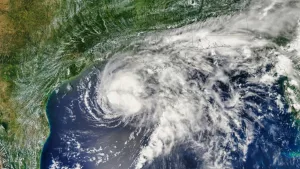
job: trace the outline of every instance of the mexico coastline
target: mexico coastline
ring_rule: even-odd
[[[250,10],[231,16],[223,16],[178,28],[161,31],[138,34],[136,41],[125,44],[124,48],[109,55],[109,59],[102,69],[93,68],[74,80],[62,85],[50,97],[47,104],[47,113],[50,124],[51,132],[43,151],[43,159],[48,160],[45,164],[45,168],[72,168],[105,169],[109,168],[156,169],[183,169],[213,168],[240,169],[266,168],[275,169],[282,167],[286,169],[299,168],[299,159],[291,155],[299,151],[299,127],[294,118],[292,110],[296,113],[297,105],[297,88],[300,84],[297,63],[300,59],[296,48],[277,42],[284,32],[296,32],[298,8],[279,0],[273,3],[266,4],[256,1]],[[285,20],[277,18],[285,12]],[[257,16],[257,11],[263,12],[262,16]],[[292,44],[295,39],[288,39]]]

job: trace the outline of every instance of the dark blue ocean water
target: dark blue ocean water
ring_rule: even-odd
[[[143,129],[137,134],[136,129],[121,123],[117,119],[108,126],[103,126],[97,121],[93,120],[85,107],[87,106],[82,97],[87,89],[89,94],[89,102],[93,102],[93,97],[95,97],[95,86],[97,85],[99,70],[94,68],[85,72],[76,79],[64,84],[57,90],[52,93],[48,101],[47,108],[47,115],[49,120],[51,132],[47,141],[44,146],[41,161],[41,169],[47,169],[54,166],[53,163],[58,163],[58,168],[74,168],[79,164],[84,169],[108,169],[119,168],[121,169],[134,168],[133,164],[139,153],[140,148],[147,143],[149,133],[145,133]],[[288,105],[284,105],[284,109],[280,110],[277,105],[274,97],[271,93],[278,93],[283,95],[282,80],[272,86],[262,86],[246,83],[242,75],[239,77],[233,77],[232,80],[240,84],[240,87],[250,90],[261,91],[266,91],[261,93],[257,92],[257,96],[245,97],[244,101],[251,102],[257,104],[270,118],[263,119],[260,123],[254,122],[255,129],[254,140],[249,146],[247,156],[243,161],[241,154],[227,151],[231,153],[233,169],[300,169],[300,158],[290,156],[290,154],[299,150],[298,129],[294,122],[293,116],[288,112]],[[201,158],[197,152],[187,144],[184,143],[174,148],[171,154],[166,156],[155,159],[152,163],[145,166],[144,168],[155,169],[198,169],[203,168]],[[89,111],[97,115],[97,111],[101,110],[101,106]],[[258,111],[247,105],[243,111],[250,109],[254,112]],[[245,120],[251,120],[245,112]],[[128,139],[132,137],[132,133],[136,133],[134,139]]]

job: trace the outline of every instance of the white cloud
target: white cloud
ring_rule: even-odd
[[[252,83],[270,85],[278,78],[275,74],[290,76],[294,71],[292,59],[288,53],[283,51],[273,43],[271,39],[283,34],[288,34],[297,24],[299,13],[299,3],[295,6],[290,6],[290,0],[269,0],[263,1],[255,0],[248,11],[231,16],[221,17],[209,20],[203,23],[198,23],[174,30],[169,30],[158,33],[149,34],[146,38],[140,41],[134,52],[123,52],[115,55],[106,66],[101,76],[101,82],[99,88],[98,102],[108,114],[118,113],[128,125],[133,116],[139,120],[135,127],[148,127],[156,125],[150,137],[149,144],[142,149],[135,168],[141,168],[145,163],[153,161],[157,157],[169,154],[172,150],[173,146],[186,141],[191,142],[195,149],[202,150],[204,165],[208,168],[219,168],[230,167],[230,158],[227,152],[221,147],[227,147],[235,151],[240,151],[246,156],[248,146],[253,138],[253,123],[245,120],[246,128],[242,128],[241,110],[245,107],[241,97],[243,90],[237,87],[230,79],[228,72],[234,73],[244,71],[251,75],[247,80]],[[265,70],[266,64],[274,64],[276,68],[269,71]],[[255,120],[260,120],[258,116],[251,112],[246,112]],[[245,133],[246,139],[239,137],[238,131]],[[222,90],[228,90],[226,99],[222,95]],[[256,94],[249,91],[245,97]],[[274,48],[266,50],[265,46],[271,46]],[[217,87],[222,83],[224,87]],[[278,104],[282,106],[279,99]]]

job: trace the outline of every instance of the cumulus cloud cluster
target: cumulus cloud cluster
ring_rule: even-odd
[[[171,153],[173,146],[188,142],[196,149],[202,152],[201,157],[206,168],[222,168],[231,166],[229,153],[224,147],[233,151],[246,155],[248,146],[253,138],[253,121],[258,122],[263,113],[257,114],[244,109],[245,105],[243,98],[256,94],[254,90],[248,90],[240,86],[243,83],[250,83],[260,85],[272,85],[280,75],[293,76],[293,67],[292,54],[274,43],[274,39],[283,36],[289,40],[293,40],[297,26],[300,12],[300,2],[292,0],[255,0],[246,11],[230,16],[224,16],[197,23],[179,29],[147,34],[143,39],[132,44],[133,49],[129,51],[123,51],[115,55],[107,64],[101,75],[101,79],[98,88],[98,102],[106,114],[106,118],[121,117],[125,123],[137,127],[149,128],[150,134],[149,143],[141,149],[140,155],[136,162],[137,169],[159,157]],[[245,82],[235,81],[234,77],[242,76],[242,74],[247,74]],[[253,120],[243,120],[243,113]],[[275,65],[270,71],[266,67],[270,64]]]

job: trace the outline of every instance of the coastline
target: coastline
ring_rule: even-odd
[[[47,100],[44,105],[44,112],[48,125],[47,124],[48,130],[50,132],[47,133],[46,138],[42,145],[40,156],[40,167],[42,168],[45,164],[45,160],[47,160],[48,159],[44,159],[45,153],[44,153],[46,149],[49,144],[49,141],[53,132],[53,126],[55,125],[52,125],[53,121],[50,114],[52,113],[54,113],[49,110],[49,105],[52,99],[56,98],[54,97],[59,97],[58,93],[63,94],[61,93],[67,94],[65,93],[73,92],[72,90],[68,90],[68,85],[71,84],[71,87],[75,82],[75,84],[79,83],[79,82],[83,77],[88,75],[89,73],[93,72],[93,69],[102,69],[103,65],[104,66],[105,63],[100,63],[95,65],[95,64],[90,65],[85,67],[80,73],[70,78],[65,80],[56,88],[50,92],[51,93],[47,96]],[[48,162],[48,161],[46,162],[47,164]]]
[[[41,110],[39,115],[35,115],[35,112],[24,107],[28,103],[21,101],[18,97],[17,75],[21,68],[20,63],[25,60],[23,52],[30,48],[36,42],[41,43],[43,39],[47,36],[42,29],[48,27],[56,9],[54,6],[57,1],[53,1],[53,3],[47,3],[49,0],[34,0],[29,3],[24,0],[0,0],[0,137],[1,135],[0,144],[0,169],[4,168],[8,168],[13,165],[17,168],[25,166],[29,168],[36,169],[40,168],[39,163],[41,151],[43,144],[42,142],[46,140],[49,130],[48,128],[46,114],[44,110],[45,103],[41,100],[37,104]]]
[[[54,77],[53,84],[51,81],[53,79],[49,78],[44,81],[49,81],[51,82],[44,83],[47,84],[52,83],[50,86],[51,87],[47,86],[44,88],[39,89],[37,85],[38,90],[35,95],[26,95],[31,98],[27,99],[32,103],[34,103],[34,105],[30,105],[31,107],[35,106],[39,108],[38,110],[41,115],[37,118],[36,117],[31,115],[32,112],[25,112],[27,110],[22,110],[22,112],[20,113],[15,113],[18,112],[11,105],[11,103],[15,103],[18,104],[17,101],[13,102],[11,98],[12,97],[10,93],[12,89],[11,90],[11,85],[14,85],[11,81],[15,79],[10,75],[12,74],[8,74],[4,77],[8,77],[8,80],[2,80],[2,72],[1,59],[0,61],[0,114],[1,112],[1,108],[2,104],[1,99],[3,93],[9,102],[6,102],[7,107],[4,109],[10,112],[12,116],[9,117],[13,119],[13,121],[21,120],[28,115],[30,115],[28,119],[33,120],[37,127],[42,127],[35,130],[29,129],[27,129],[27,127],[31,127],[33,126],[28,126],[21,124],[18,123],[20,122],[14,122],[13,125],[16,125],[17,130],[15,130],[19,132],[17,136],[23,136],[21,137],[17,137],[13,139],[17,139],[20,138],[22,142],[23,140],[25,143],[26,139],[26,134],[25,137],[25,142],[24,139],[24,131],[28,133],[32,131],[34,133],[30,133],[29,137],[34,136],[34,140],[37,136],[44,136],[39,139],[40,140],[30,141],[27,142],[31,142],[27,144],[32,144],[28,149],[32,148],[33,152],[37,152],[36,148],[38,144],[39,151],[36,156],[42,156],[42,153],[39,153],[44,150],[43,149],[44,145],[47,144],[48,138],[50,137],[51,131],[51,119],[48,118],[48,114],[47,107],[49,99],[51,98],[55,91],[56,90],[52,90],[54,85],[59,84],[59,88],[60,87],[68,83],[69,83],[75,79],[80,78],[80,74],[84,74],[81,72],[84,72],[92,67],[92,65],[85,65],[85,69],[84,67],[82,71],[81,69],[79,74],[76,70],[75,75],[68,79],[64,81],[65,75],[60,74],[55,76],[61,76],[56,79]],[[63,69],[63,71],[67,70],[71,70],[68,67],[69,61],[75,61],[77,56],[78,57],[85,58],[79,54],[81,54],[80,51],[77,55],[69,54],[64,57],[75,56],[66,59],[68,64],[60,64],[66,66],[67,65],[65,69]],[[19,66],[16,64],[12,64],[8,63],[9,66],[10,67],[6,66],[5,72],[14,73]],[[0,10],[0,16],[3,16],[1,15],[7,16],[3,18],[10,19],[7,17],[8,9],[9,11],[8,5],[3,5],[1,3],[1,1],[5,2],[9,2],[9,0],[4,0],[0,0],[0,7],[1,9],[1,5],[4,6],[3,9],[5,9],[3,13],[2,14]],[[8,31],[7,32],[10,38],[13,37],[14,32],[14,28],[15,24],[11,23],[11,28],[13,28],[9,31],[4,29],[4,32]],[[32,159],[36,161],[42,159],[40,158],[28,157],[28,161],[27,161],[23,163],[25,164],[29,163],[29,167],[31,167],[31,162],[27,162]],[[24,41],[18,42],[20,41],[16,40],[17,46],[16,44],[15,48],[18,48],[18,46],[22,46],[19,48],[24,48]],[[42,81],[41,86],[45,85],[42,80],[44,79],[35,78],[31,78],[32,82],[38,82]],[[33,28],[37,25],[39,25],[39,23],[35,23],[38,21],[33,19],[33,24],[25,29],[32,28]],[[21,143],[17,142],[17,143],[13,142],[8,142],[10,146],[18,145]],[[28,57],[32,56],[36,59],[37,57],[35,52],[30,53],[29,51],[30,54],[35,54]],[[44,62],[48,62],[49,60],[44,59],[46,60],[40,61],[42,66]],[[22,24],[20,24],[15,27],[19,29],[22,28]],[[26,101],[20,100],[23,101],[21,106],[27,105]],[[26,16],[27,18],[22,22],[25,22],[32,16]],[[31,72],[38,71],[39,70],[33,69],[28,71]],[[36,41],[37,43],[35,44],[40,44],[39,41],[40,36]],[[25,93],[27,92],[22,92],[23,96],[22,98],[26,97]],[[2,168],[1,165],[1,153],[0,156],[0,169]],[[26,54],[20,55],[20,57],[27,56],[27,52]],[[1,37],[0,40],[0,52],[1,50],[1,46],[3,43],[1,45]],[[19,149],[19,150],[15,152],[18,152],[26,149]],[[36,103],[35,99],[41,101]],[[13,58],[15,56],[13,55],[9,55]],[[24,78],[25,80],[23,81],[29,80],[29,77],[28,79]],[[0,24],[0,31],[1,29],[1,23]],[[0,127],[2,128],[1,123],[0,123]],[[50,0],[46,0],[47,3]],[[42,26],[45,23],[41,23]],[[52,52],[51,55],[49,53],[50,57],[53,53]],[[86,60],[89,57],[85,57]],[[25,87],[30,87],[30,85],[29,85]],[[0,121],[2,120],[0,115]],[[38,29],[37,27],[36,29],[32,29],[34,30]],[[20,59],[21,58],[17,58],[17,60]],[[11,43],[14,45],[14,42]],[[46,73],[49,70],[47,69]],[[51,70],[55,70],[53,69],[48,69]],[[7,120],[10,122],[10,119]],[[1,21],[1,17],[0,17],[0,21]],[[75,66],[76,68],[76,64],[74,64]],[[15,18],[19,19],[18,17]],[[26,107],[29,109],[31,108]],[[2,27],[5,28],[5,26]],[[79,60],[78,63],[80,63]],[[44,76],[47,77],[49,76]],[[23,114],[24,111],[25,113]],[[22,130],[19,129],[21,128]],[[15,151],[10,151],[13,152]],[[1,58],[1,54],[0,57]]]

